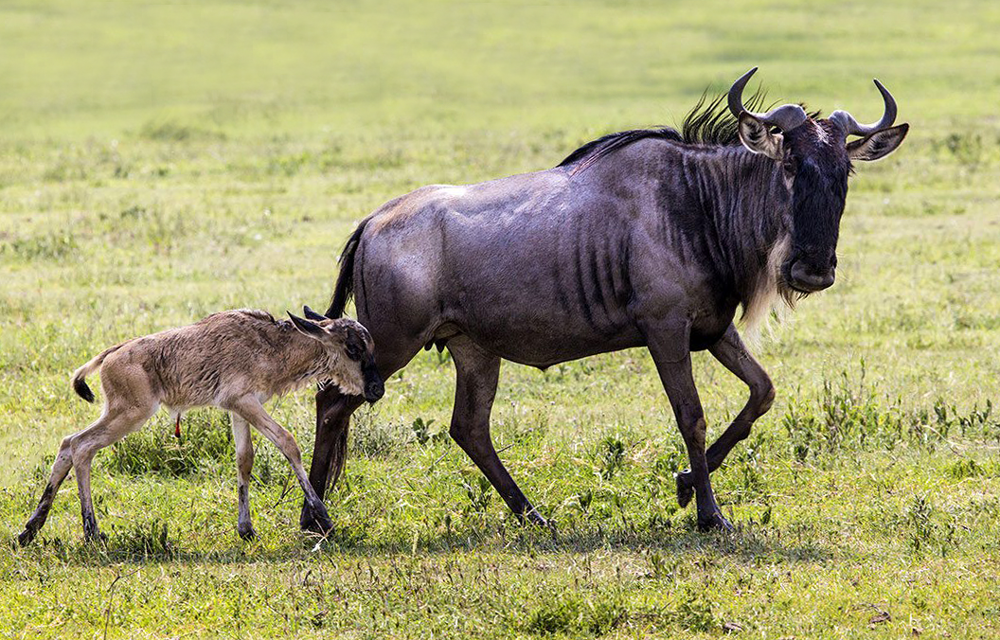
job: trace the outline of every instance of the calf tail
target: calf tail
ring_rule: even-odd
[[[86,383],[85,378],[101,366],[106,357],[123,346],[124,343],[109,348],[93,358],[75,371],[71,379],[72,387],[79,396],[88,402],[94,402],[95,397],[91,389]]]
[[[348,240],[339,259],[340,269],[331,303],[325,314],[327,318],[340,318],[344,313],[346,306],[353,294],[354,290],[353,276],[354,272],[355,256],[361,237],[370,218],[366,218],[360,222]]]

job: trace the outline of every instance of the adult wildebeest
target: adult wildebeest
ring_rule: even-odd
[[[875,80],[885,102],[884,116],[874,125],[861,125],[845,110],[822,119],[791,103],[760,114],[744,109],[741,93],[756,68],[739,79],[727,94],[735,122],[719,111],[721,98],[687,116],[683,135],[672,129],[635,130],[609,135],[581,147],[554,169],[465,186],[428,186],[388,202],[360,223],[341,256],[341,270],[327,316],[339,317],[353,292],[359,318],[375,339],[377,368],[385,378],[407,364],[423,345],[447,346],[456,365],[457,387],[450,434],[479,467],[514,512],[544,523],[501,463],[490,439],[489,420],[502,358],[540,368],[594,354],[641,346],[649,348],[688,450],[690,468],[677,476],[678,501],[684,506],[696,494],[699,527],[729,528],[714,499],[709,475],[772,403],[774,392],[769,377],[744,346],[733,322],[738,305],[750,324],[767,314],[773,302],[819,291],[833,285],[839,227],[853,161],[878,159],[892,152],[904,139],[909,125],[893,126],[897,106],[888,91]],[[750,387],[749,401],[717,442],[705,451],[706,425],[692,373],[690,352],[706,349]],[[318,393],[317,436],[309,480],[320,495],[338,477],[344,464],[349,417],[362,401],[329,386]],[[316,526],[307,508],[301,518],[302,527]]]

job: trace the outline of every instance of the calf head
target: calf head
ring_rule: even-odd
[[[376,367],[374,356],[374,343],[368,331],[358,322],[349,318],[330,319],[317,313],[308,307],[304,307],[305,319],[288,312],[296,329],[306,336],[318,341],[337,364],[329,373],[334,383],[347,393],[355,395],[363,395],[368,402],[376,402],[384,395],[384,382]]]

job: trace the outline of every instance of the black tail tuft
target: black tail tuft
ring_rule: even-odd
[[[95,397],[92,391],[86,383],[85,379],[81,378],[73,379],[73,388],[76,393],[87,402],[92,403],[95,401]]]
[[[368,221],[367,218],[361,222],[349,238],[339,259],[340,270],[331,304],[325,314],[329,318],[334,319],[342,316],[349,301],[353,294],[354,288],[353,278],[355,255],[357,248]]]

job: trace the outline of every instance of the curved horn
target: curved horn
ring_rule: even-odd
[[[832,113],[829,119],[836,122],[845,129],[848,135],[866,136],[892,126],[897,114],[897,106],[892,94],[875,78],[874,83],[882,95],[885,107],[883,116],[877,123],[866,125],[859,124],[848,111],[838,110]]]
[[[804,123],[808,117],[801,105],[788,104],[782,105],[766,113],[762,114],[747,111],[742,102],[742,94],[746,85],[758,68],[754,67],[738,79],[732,86],[728,94],[728,105],[732,114],[738,119],[742,113],[747,113],[768,125],[777,127],[783,131],[788,131]]]

